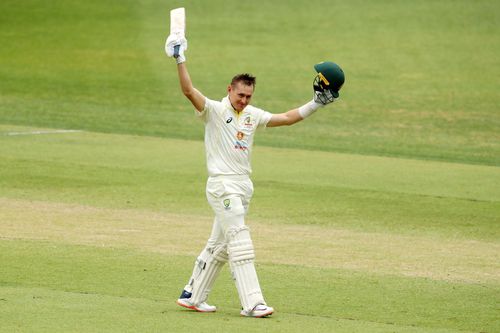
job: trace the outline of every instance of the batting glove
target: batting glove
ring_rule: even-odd
[[[176,34],[171,34],[173,35],[169,35],[166,41],[165,46],[165,51],[168,57],[173,57],[176,59],[177,65],[186,61],[186,58],[184,54],[185,50],[187,50],[188,46],[188,43],[186,38],[184,37],[180,37]],[[178,54],[175,54],[175,46],[179,46]]]

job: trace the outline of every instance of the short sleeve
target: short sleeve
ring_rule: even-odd
[[[208,99],[210,98],[205,97],[205,105],[203,110],[201,111],[194,110],[195,114],[197,117],[205,122],[207,122],[210,117],[211,114],[215,108],[215,101]]]
[[[256,120],[257,128],[265,128],[270,120],[272,116],[272,113],[268,112],[258,108],[254,108],[254,110],[252,111],[256,116]]]
[[[263,113],[260,119],[258,127],[263,127],[265,128],[272,117],[272,113],[265,111],[263,111]]]

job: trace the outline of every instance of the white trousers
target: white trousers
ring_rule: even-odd
[[[226,233],[230,226],[239,227],[245,225],[244,218],[248,212],[249,206],[253,193],[253,184],[248,176],[220,176],[216,177],[210,177],[207,182],[206,191],[207,199],[215,214],[212,231],[207,243],[207,247],[216,247],[219,245],[226,244]]]
[[[205,301],[217,276],[225,262],[229,260],[231,270],[238,292],[242,306],[245,311],[251,311],[256,305],[265,303],[254,266],[254,251],[249,231],[244,222],[253,192],[253,184],[248,176],[224,176],[222,177],[210,177],[207,182],[206,193],[207,199],[215,214],[212,230],[206,246],[200,254],[195,264],[191,278],[185,290],[192,292],[191,301],[197,304]]]

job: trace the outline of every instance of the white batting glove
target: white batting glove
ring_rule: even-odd
[[[172,34],[168,36],[168,37],[165,44],[165,51],[168,57],[175,57],[177,64],[184,63],[186,60],[184,53],[186,49],[187,51],[188,45],[187,39],[183,36],[179,36],[178,34]],[[179,49],[178,56],[175,56],[175,46],[179,46]]]

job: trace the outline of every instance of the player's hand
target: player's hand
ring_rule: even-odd
[[[315,102],[319,104],[326,105],[334,102],[336,99],[332,94],[330,90],[326,89],[322,91],[314,91],[313,99],[314,101]]]
[[[188,47],[188,43],[186,38],[182,36],[182,37],[176,34],[172,34],[168,36],[165,45],[165,51],[167,56],[176,58],[177,65],[186,61],[184,53]],[[176,54],[175,50],[178,45],[178,53]]]

